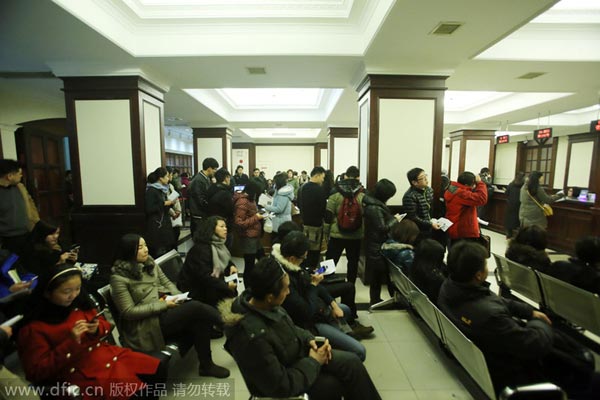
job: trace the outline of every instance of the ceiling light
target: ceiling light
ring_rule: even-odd
[[[253,138],[283,138],[306,139],[312,139],[317,137],[322,130],[319,128],[240,128],[240,130],[250,137]]]
[[[565,114],[577,114],[591,112],[600,110],[600,105],[598,104],[597,104],[583,108],[573,110],[569,111],[566,111]]]
[[[446,91],[444,105],[446,111],[464,111],[504,97],[512,94],[512,92],[477,91]]]
[[[215,90],[233,107],[239,109],[269,108],[274,109],[295,109],[318,108],[325,89],[315,88],[224,88]]]

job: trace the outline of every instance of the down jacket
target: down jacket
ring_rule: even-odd
[[[234,223],[238,230],[239,237],[256,238],[261,237],[262,229],[261,223],[257,216],[258,209],[257,208],[256,203],[248,198],[248,194],[241,192],[243,193],[236,192],[233,197],[234,211]]]
[[[273,232],[277,232],[280,225],[287,221],[291,221],[291,215],[293,206],[292,201],[294,198],[294,188],[289,183],[276,191],[273,200],[272,204],[265,207],[266,210],[275,214],[272,218]]]
[[[397,221],[384,203],[372,196],[366,195],[363,199],[363,216],[365,228],[364,235],[366,245],[367,257],[374,259],[379,259],[383,260],[381,253],[381,247],[388,239],[390,228]]]
[[[474,190],[469,186],[461,184],[457,182],[452,182],[444,194],[446,206],[446,218],[454,223],[448,230],[449,237],[452,239],[469,238],[477,238],[481,235],[477,215],[477,207],[486,204],[488,199],[486,183],[479,181]]]

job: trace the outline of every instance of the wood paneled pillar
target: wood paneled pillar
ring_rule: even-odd
[[[435,199],[439,198],[441,175],[441,164],[443,145],[443,122],[445,83],[447,76],[377,75],[367,75],[358,88],[359,98],[359,169],[368,189],[372,190],[379,179],[384,178],[392,180],[397,188],[397,194],[387,203],[391,205],[400,205],[403,194],[409,186],[405,173],[416,166],[425,169],[430,176],[430,183],[435,192]],[[438,206],[437,201],[434,205],[434,211]]]
[[[450,150],[448,171],[450,179],[455,181],[460,173],[467,171],[478,174],[483,167],[487,167],[494,172],[494,161],[495,131],[483,130],[462,130],[450,133]]]
[[[233,176],[235,172],[231,162],[232,146],[232,132],[229,128],[224,127],[220,128],[193,128],[195,174],[202,170],[202,163],[204,159],[210,157],[216,159],[220,167],[224,167],[228,169]]]
[[[345,172],[347,168],[353,165],[358,166],[359,147],[358,132],[358,128],[346,127],[330,127],[328,131],[329,165],[329,169],[331,169],[335,177]]]
[[[108,77],[63,77],[73,177],[74,205],[72,215],[73,240],[81,245],[80,260],[90,262],[111,263],[118,240],[123,234],[133,232],[143,234],[145,229],[144,198],[147,174],[165,163],[163,134],[164,120],[164,90],[139,76],[112,76]]]
[[[326,169],[331,169],[330,164],[330,155],[328,151],[328,143],[316,143],[314,149],[314,160],[315,166],[321,166]]]

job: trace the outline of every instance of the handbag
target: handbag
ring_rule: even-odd
[[[266,217],[264,220],[263,230],[267,233],[272,233],[273,231],[273,223],[271,218],[270,217]]]
[[[540,203],[527,191],[527,192],[529,196],[534,202],[537,206],[541,208],[543,212],[546,217],[554,215],[553,214],[553,210],[551,206],[547,204],[543,204],[543,205]]]

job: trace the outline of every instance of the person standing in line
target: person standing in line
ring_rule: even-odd
[[[299,188],[298,179],[294,176],[294,172],[292,169],[288,169],[287,172],[287,183],[293,187],[294,192],[294,199],[298,198],[297,197],[298,189]]]
[[[515,232],[520,226],[519,216],[520,204],[520,191],[524,183],[524,178],[525,174],[522,172],[517,172],[513,181],[509,183],[506,190],[507,204],[504,221],[505,225],[506,238],[510,239],[514,236]]]
[[[258,184],[259,195],[265,192],[266,188],[266,180],[263,181],[263,177],[262,179],[261,176],[259,168],[254,168],[252,177],[248,180],[251,182],[256,182],[254,183]]]
[[[423,238],[431,238],[432,232],[441,229],[437,223],[431,221],[431,208],[433,201],[433,189],[429,187],[428,176],[423,169],[417,167],[407,171],[407,178],[411,186],[405,193],[402,201],[404,209],[407,214],[406,218],[415,222],[419,229]]]
[[[294,189],[288,182],[286,172],[281,172],[274,177],[275,193],[273,199],[272,204],[264,206],[266,210],[275,214],[272,218],[272,229],[274,233],[278,233],[278,228],[284,221],[291,221],[291,216],[293,204],[292,201],[294,197]]]
[[[479,175],[483,183],[485,183],[488,195],[488,202],[483,205],[478,207],[478,217],[482,220],[486,220],[490,217],[487,215],[488,209],[488,203],[491,198],[495,190],[493,185],[492,176],[488,167],[482,167]]]
[[[360,182],[360,173],[358,168],[354,166],[350,166],[346,171],[345,178],[338,183],[336,192],[330,196],[327,201],[327,218],[331,222],[330,231],[330,236],[327,248],[326,259],[333,259],[336,265],[338,263],[343,251],[345,250],[347,259],[347,281],[355,284],[357,276],[361,245],[364,233],[362,202],[365,195],[364,188]],[[347,197],[347,202],[356,202],[360,215],[356,215],[356,226],[352,227],[341,225],[338,221],[338,217],[343,204]]]
[[[33,247],[31,242],[30,235],[35,225],[40,220],[37,208],[26,188],[21,182],[23,174],[20,164],[14,160],[4,159],[0,161],[0,236],[2,243],[2,247],[20,256],[22,260],[26,265],[29,261],[29,257],[33,252]]]
[[[445,193],[444,197],[446,204],[446,218],[450,220],[453,224],[447,231],[451,241],[451,246],[455,242],[466,239],[474,241],[479,241],[481,236],[477,214],[477,207],[486,203],[488,198],[486,185],[481,180],[480,176],[467,171],[465,171],[458,176],[457,182],[452,182]]]
[[[212,183],[211,179],[212,179],[216,171],[219,167],[219,163],[213,158],[205,158],[202,163],[202,169],[192,180],[188,189],[189,203],[191,215],[191,233],[193,235],[200,220],[208,216],[208,203],[207,192]]]
[[[248,275],[254,267],[256,259],[259,259],[264,256],[264,251],[261,241],[262,227],[261,222],[265,217],[258,213],[256,202],[261,186],[257,181],[251,180],[242,192],[236,192],[233,199],[234,205],[234,223],[238,232],[239,246],[244,256],[244,276]]]
[[[543,229],[547,229],[547,218],[541,206],[552,203],[560,198],[564,197],[564,193],[560,190],[557,194],[549,196],[540,185],[540,180],[544,174],[538,171],[532,171],[529,176],[528,182],[522,186],[520,193],[520,198],[521,206],[519,212],[519,216],[521,227],[536,225]]]
[[[174,248],[175,243],[170,213],[171,209],[175,202],[167,198],[169,187],[169,174],[165,168],[160,167],[148,175],[145,196],[146,234],[148,241],[148,246],[153,257],[158,257]]]
[[[236,186],[240,185],[239,186],[248,184],[249,180],[249,176],[243,173],[244,169],[245,168],[241,165],[240,165],[236,168],[235,172],[235,176],[234,174],[233,180]]]
[[[325,175],[325,171],[323,167],[318,166],[313,168],[309,182],[301,186],[298,192],[298,204],[303,222],[303,230],[308,239],[309,246],[307,260],[306,260],[308,267],[312,269],[316,268],[320,260],[320,253],[323,234],[323,221],[325,214],[327,198],[323,192],[322,185]]]
[[[226,168],[221,168],[215,172],[214,176],[216,183],[210,186],[207,192],[208,208],[208,216],[219,216],[225,220],[228,229],[228,233],[226,243],[227,247],[231,249],[233,241],[233,213],[234,209],[233,202],[233,194],[231,186],[231,176],[229,172]]]

